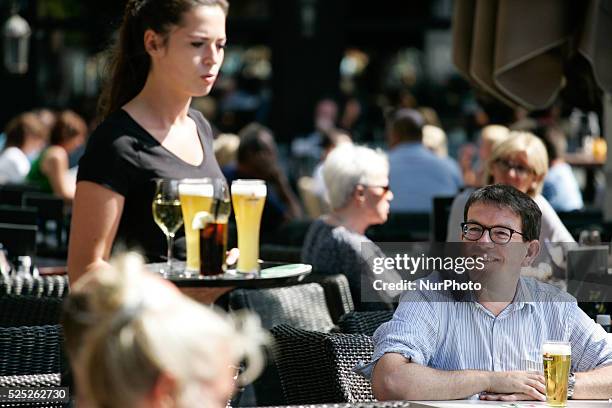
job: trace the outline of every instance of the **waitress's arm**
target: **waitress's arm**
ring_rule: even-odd
[[[68,254],[68,274],[72,285],[84,274],[107,264],[114,239],[116,234],[123,209],[125,200],[123,196],[98,184],[87,181],[79,181],[77,185],[73,207]]]

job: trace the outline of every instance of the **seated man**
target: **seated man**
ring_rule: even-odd
[[[463,241],[474,241],[477,248],[486,248],[485,274],[495,268],[497,273],[488,275],[489,280],[503,283],[509,297],[491,297],[488,291],[472,292],[471,301],[461,301],[451,293],[442,291],[406,291],[392,320],[382,325],[374,334],[375,349],[372,362],[361,370],[371,375],[373,393],[380,400],[443,400],[467,398],[479,394],[482,400],[545,400],[541,347],[546,340],[568,341],[571,345],[571,359],[570,392],[575,399],[608,399],[612,394],[612,342],[603,328],[593,322],[578,306],[573,297],[551,286],[520,275],[520,267],[528,265],[538,254],[541,211],[530,197],[508,185],[490,185],[474,191],[464,207]]]
[[[419,112],[411,109],[399,109],[388,117],[387,132],[389,146],[390,180],[390,187],[396,197],[391,204],[391,212],[432,212],[432,198],[438,196],[452,196],[456,194],[463,183],[458,172],[451,168],[446,161],[439,157],[422,144],[424,120]]]

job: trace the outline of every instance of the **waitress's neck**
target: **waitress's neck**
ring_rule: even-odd
[[[124,107],[129,113],[144,114],[150,119],[155,122],[155,127],[169,127],[185,119],[187,115],[191,101],[191,96],[185,93],[179,92],[168,82],[158,78],[151,72],[141,92],[133,99],[127,103]]]

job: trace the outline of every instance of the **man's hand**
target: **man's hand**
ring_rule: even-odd
[[[546,401],[545,377],[539,373],[523,371],[512,371],[510,372],[491,372],[489,387],[487,389],[487,394],[483,394],[484,399],[491,400],[513,401],[523,399]]]

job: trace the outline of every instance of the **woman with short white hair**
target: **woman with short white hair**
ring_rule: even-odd
[[[374,276],[367,262],[368,256],[384,256],[378,247],[364,235],[369,226],[383,223],[387,221],[389,210],[389,203],[394,197],[389,188],[389,164],[386,156],[381,150],[374,150],[366,147],[346,144],[334,149],[325,160],[323,167],[323,174],[331,209],[330,213],[314,221],[306,236],[302,250],[302,261],[313,265],[314,273],[329,274],[343,273],[348,278],[356,310],[392,308],[396,292],[373,290],[373,279],[381,279]],[[362,243],[370,243],[373,252],[366,257],[362,248]],[[385,274],[388,279],[397,278],[392,275],[394,270]]]
[[[239,318],[226,316],[183,295],[175,286],[152,273],[144,270],[142,258],[133,253],[119,258],[108,267],[85,274],[73,287],[64,309],[63,322],[67,349],[74,375],[79,406],[104,408],[117,407],[225,407],[234,387],[235,366],[245,359],[249,366],[240,378],[246,381],[254,378],[262,367],[261,346],[267,338],[256,317],[248,315]]]

